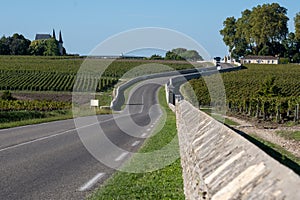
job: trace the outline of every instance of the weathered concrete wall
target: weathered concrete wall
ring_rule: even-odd
[[[257,147],[230,129],[194,107],[186,101],[181,101],[176,108],[177,122],[183,171],[186,199],[211,199],[215,200],[238,199],[288,199],[293,200],[300,199],[300,179],[298,175],[269,156]]]

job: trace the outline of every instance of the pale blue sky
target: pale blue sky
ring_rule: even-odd
[[[259,4],[276,2],[288,9],[289,25],[290,31],[294,31],[293,19],[297,12],[300,12],[299,0],[279,0],[275,1],[265,0],[202,0],[126,0],[32,0],[1,0],[0,23],[0,36],[4,35],[9,36],[16,32],[22,34],[29,39],[33,40],[36,33],[52,33],[52,28],[56,29],[57,35],[60,29],[63,33],[64,45],[68,52],[86,55],[98,44],[107,38],[111,36],[130,29],[146,27],[159,27],[171,29],[181,32],[191,37],[199,43],[213,56],[224,56],[227,51],[219,32],[226,17],[231,16],[240,17],[240,13],[247,8],[251,8]]]

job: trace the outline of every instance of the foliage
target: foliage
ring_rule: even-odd
[[[163,59],[162,56],[155,54],[153,55],[148,59],[153,60],[162,60]]]
[[[300,12],[298,13],[297,13],[294,19],[295,29],[295,35],[297,40],[300,41]]]
[[[246,65],[247,69],[228,73],[223,73],[222,76],[226,92],[227,103],[229,111],[235,113],[259,118],[265,120],[273,120],[279,122],[292,121],[297,120],[295,111],[297,104],[300,104],[300,82],[299,78],[300,74],[300,70],[299,66],[290,64],[291,65]],[[218,105],[219,102],[211,102],[210,95],[217,96],[219,91],[212,90],[209,92],[205,83],[208,82],[214,87],[214,74],[213,76],[205,77],[205,82],[203,78],[191,80],[190,83],[194,90],[200,105]]]
[[[223,23],[223,29],[219,31],[223,37],[223,41],[228,47],[232,57],[238,59],[243,56],[248,55],[273,55],[293,57],[296,53],[294,51],[290,52],[290,46],[295,44],[291,34],[287,41],[288,29],[287,24],[288,20],[286,8],[282,7],[277,3],[273,3],[271,4],[267,4],[259,5],[251,10],[246,9],[246,10],[242,12],[242,16],[236,20],[234,17],[228,17]]]
[[[31,40],[25,38],[23,35],[18,35],[20,34],[16,33],[11,37],[7,37],[7,39],[4,35],[0,40],[0,55],[29,55],[50,56],[59,56],[60,54],[58,46],[58,41],[54,38],[47,39],[43,40],[39,40],[29,41]],[[65,56],[65,49],[64,48],[63,52]]]
[[[20,111],[8,111],[10,112],[4,111],[6,112],[0,111],[0,123],[6,123],[20,121],[28,120],[33,119],[40,119],[50,117],[65,115],[68,112],[64,110],[54,111],[47,111],[49,112],[41,111],[34,111],[22,110]]]
[[[0,40],[0,55],[27,55],[30,43],[30,40],[26,39],[23,35],[20,35],[16,33],[11,37],[7,37],[7,39],[4,35]]]
[[[277,131],[276,134],[279,135],[279,136],[289,140],[293,140],[300,141],[300,131]]]
[[[171,51],[168,51],[166,54],[165,59],[168,60],[186,60],[183,58],[179,55]]]
[[[46,49],[46,44],[45,40],[34,40],[36,41],[32,41],[29,47],[29,53],[32,55],[40,56],[44,55],[44,53]]]
[[[236,32],[237,26],[235,17],[228,17],[223,23],[224,28],[220,31],[221,35],[223,35],[223,39],[224,43],[228,46],[229,50],[229,52],[233,52],[232,51],[236,45]]]
[[[261,83],[260,90],[257,92],[259,96],[264,97],[273,97],[282,95],[280,93],[280,89],[275,83],[275,77],[268,77],[270,78],[266,78],[262,84]]]
[[[41,101],[35,100],[31,101],[27,100],[13,100],[15,101],[9,100],[0,100],[0,111],[19,111],[23,110],[30,111],[47,111],[60,110],[64,110],[71,109],[71,103],[67,102],[47,101],[45,100]]]
[[[4,91],[1,97],[2,100],[16,100],[12,95],[10,91]]]
[[[165,59],[168,60],[183,60],[194,61],[203,60],[203,59],[199,54],[197,51],[193,50],[188,50],[184,48],[179,48],[175,49],[171,50],[173,51],[168,51],[166,54]]]

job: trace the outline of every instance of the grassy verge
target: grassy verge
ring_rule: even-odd
[[[279,136],[289,140],[293,140],[300,141],[300,131],[278,131],[275,133],[279,135]]]
[[[299,158],[295,156],[291,153],[284,149],[280,146],[278,145],[262,139],[259,137],[252,134],[251,136],[249,135],[245,136],[246,138],[247,139],[256,145],[264,151],[269,155],[278,161],[282,164],[288,167],[293,170],[293,171],[299,175],[300,175],[300,158]]]
[[[213,114],[211,109],[209,108],[202,108],[204,109],[199,109],[209,115],[218,121],[225,124],[225,125],[232,126],[236,126],[240,125],[240,124],[229,119],[225,117],[223,117],[217,114]]]
[[[9,128],[20,126],[36,124],[48,122],[62,120],[69,119],[73,118],[72,111],[70,110],[66,110],[58,112],[56,111],[45,113],[46,114],[42,117],[44,118],[25,119],[20,121],[16,121],[0,123],[0,129]]]
[[[162,169],[153,172],[143,173],[136,173],[116,172],[113,177],[107,180],[101,188],[88,198],[92,200],[105,199],[177,199],[185,199],[184,195],[183,186],[182,171],[179,158],[174,163]],[[167,118],[166,122],[162,130],[147,140],[139,152],[151,152],[161,148],[170,142],[173,138],[177,136],[176,123],[175,115],[167,106],[167,105],[163,88],[159,93],[159,100],[162,107],[166,110]],[[177,145],[177,150],[179,153],[179,148]]]

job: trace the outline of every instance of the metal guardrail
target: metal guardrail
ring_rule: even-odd
[[[182,84],[190,80],[202,77],[203,76],[207,76],[218,73],[222,73],[240,70],[241,68],[241,66],[237,67],[234,67],[217,70],[218,69],[208,70],[203,70],[197,73],[193,73],[184,75],[177,76],[172,78],[171,77],[168,83],[166,88],[166,92],[169,94],[168,97],[168,103],[175,105],[176,101],[179,101],[183,99],[183,96],[180,94],[179,89]]]
[[[120,111],[122,106],[125,102],[124,91],[133,85],[137,83],[142,81],[157,78],[168,77],[177,76],[171,79],[170,80],[168,86],[167,84],[168,94],[170,91],[174,92],[174,90],[172,90],[172,86],[175,82],[176,84],[181,83],[183,83],[187,81],[195,78],[199,78],[200,76],[209,75],[219,72],[226,72],[231,71],[238,70],[241,68],[239,67],[235,67],[218,70],[216,66],[212,67],[204,68],[197,68],[182,70],[166,72],[154,74],[147,75],[134,78],[121,85],[117,88],[115,90],[115,96],[112,102],[111,103],[110,108],[115,111]],[[169,103],[175,104],[175,95],[180,95],[174,93],[174,96],[171,92],[171,94],[169,94]],[[170,81],[172,82],[170,85]]]
[[[175,76],[180,74],[185,75],[183,74],[188,74],[198,72],[202,70],[212,70],[217,68],[215,67],[209,67],[204,69],[202,68],[197,68],[182,70],[166,72],[154,74],[146,75],[135,78],[132,79],[121,85],[117,88],[116,88],[114,92],[115,94],[114,98],[111,103],[110,108],[115,111],[120,111],[122,106],[125,102],[124,91],[133,85],[139,82],[150,79],[158,78]]]

